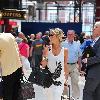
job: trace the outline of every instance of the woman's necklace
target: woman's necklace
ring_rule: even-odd
[[[52,48],[52,52],[54,56],[60,55],[59,54],[61,50],[61,47],[56,48],[58,47],[54,48]]]

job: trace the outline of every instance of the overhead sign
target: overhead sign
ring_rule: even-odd
[[[1,10],[2,16],[2,18],[15,19],[19,19],[24,20],[25,18],[26,11],[25,13],[25,11],[13,10]]]

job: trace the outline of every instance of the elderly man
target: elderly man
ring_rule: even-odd
[[[67,34],[67,38],[62,44],[63,47],[68,49],[68,63],[67,63],[69,67],[69,71],[71,79],[72,87],[72,97],[76,99],[74,100],[78,100],[80,95],[79,86],[78,85],[79,77],[78,79],[80,68],[81,70],[80,66],[81,68],[81,54],[82,54],[80,49],[80,45],[75,41],[74,42],[75,32],[74,30],[68,30]]]
[[[8,33],[0,33],[0,65],[2,69],[2,78],[3,82],[2,80],[3,92],[3,100],[19,100],[17,99],[18,95],[18,92],[20,88],[20,79],[22,76],[22,67],[19,55],[18,47],[14,37],[12,34]]]
[[[93,40],[94,40],[92,44],[93,45],[91,45],[95,55],[90,57],[89,56],[88,54],[88,58],[83,59],[82,61],[87,64],[88,73],[87,74],[86,81],[83,93],[83,100],[100,100],[100,21],[98,22],[96,22],[94,26],[93,33]]]

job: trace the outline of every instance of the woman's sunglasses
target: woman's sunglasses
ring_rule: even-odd
[[[49,34],[49,36],[54,36],[54,34]]]

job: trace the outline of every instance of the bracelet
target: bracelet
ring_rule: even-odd
[[[44,60],[48,61],[48,57],[44,57],[43,55],[43,60]]]

